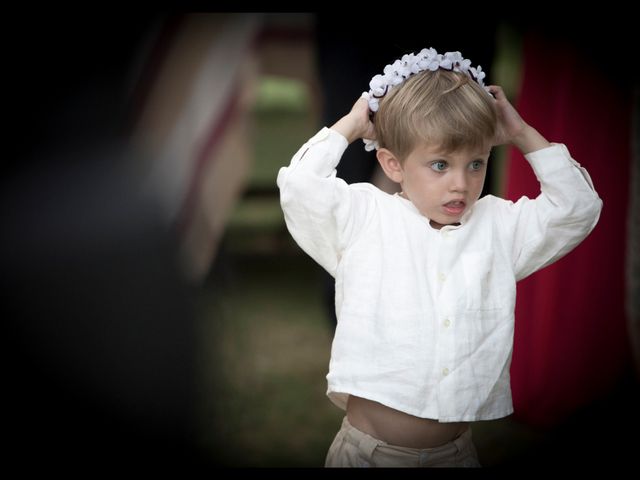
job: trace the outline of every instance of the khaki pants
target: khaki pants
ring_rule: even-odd
[[[454,440],[444,445],[434,448],[422,449],[394,446],[373,437],[356,429],[350,424],[345,416],[340,430],[333,441],[326,458],[325,467],[480,467],[476,450],[471,439],[471,428],[467,429],[464,433]]]

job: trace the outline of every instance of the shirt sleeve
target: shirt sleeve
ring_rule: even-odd
[[[561,144],[552,144],[551,146],[528,154],[524,157],[529,161],[540,184],[541,192],[534,200],[524,197],[515,202],[505,202],[501,216],[503,231],[509,232],[511,239],[511,252],[516,280],[520,280],[560,259],[584,240],[597,224],[602,207],[602,202],[595,190],[588,172],[572,159],[565,145]]]
[[[280,190],[280,200],[288,230],[301,248],[331,274],[335,276],[336,270],[342,254],[363,228],[372,208],[372,191],[363,184],[348,185],[345,181],[336,176],[336,168],[348,144],[347,140],[336,131],[325,127],[303,145],[293,157],[288,167],[282,167],[278,173],[277,184]]]

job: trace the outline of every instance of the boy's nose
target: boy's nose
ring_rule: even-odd
[[[450,187],[450,191],[455,192],[466,192],[467,188],[467,180],[466,176],[464,172],[452,172]]]

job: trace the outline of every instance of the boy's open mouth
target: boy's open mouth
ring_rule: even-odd
[[[466,205],[464,201],[459,200],[455,200],[444,204],[443,207],[444,211],[449,215],[456,216],[460,215],[465,209]]]

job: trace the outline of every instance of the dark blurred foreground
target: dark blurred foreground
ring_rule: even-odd
[[[155,466],[193,460],[194,450],[194,316],[188,290],[181,283],[174,265],[172,243],[150,207],[137,196],[128,178],[119,173],[112,160],[121,155],[117,150],[82,157],[83,162],[39,170],[37,175],[16,178],[12,187],[3,191],[3,261],[4,322],[7,328],[3,411],[6,417],[3,428],[10,456],[37,466],[40,462],[73,468],[79,465],[110,466],[152,461]]]
[[[19,26],[8,58],[10,98],[4,113],[10,124],[1,193],[2,248],[1,253],[4,337],[3,426],[5,457],[24,471],[56,468],[102,471],[131,466],[151,470],[202,465],[195,438],[195,360],[193,295],[181,281],[176,266],[174,240],[151,198],[145,197],[139,167],[147,162],[129,150],[126,140],[131,64],[155,20],[152,15],[138,16],[130,12],[127,18],[107,14],[97,17],[14,15],[9,21]]]

